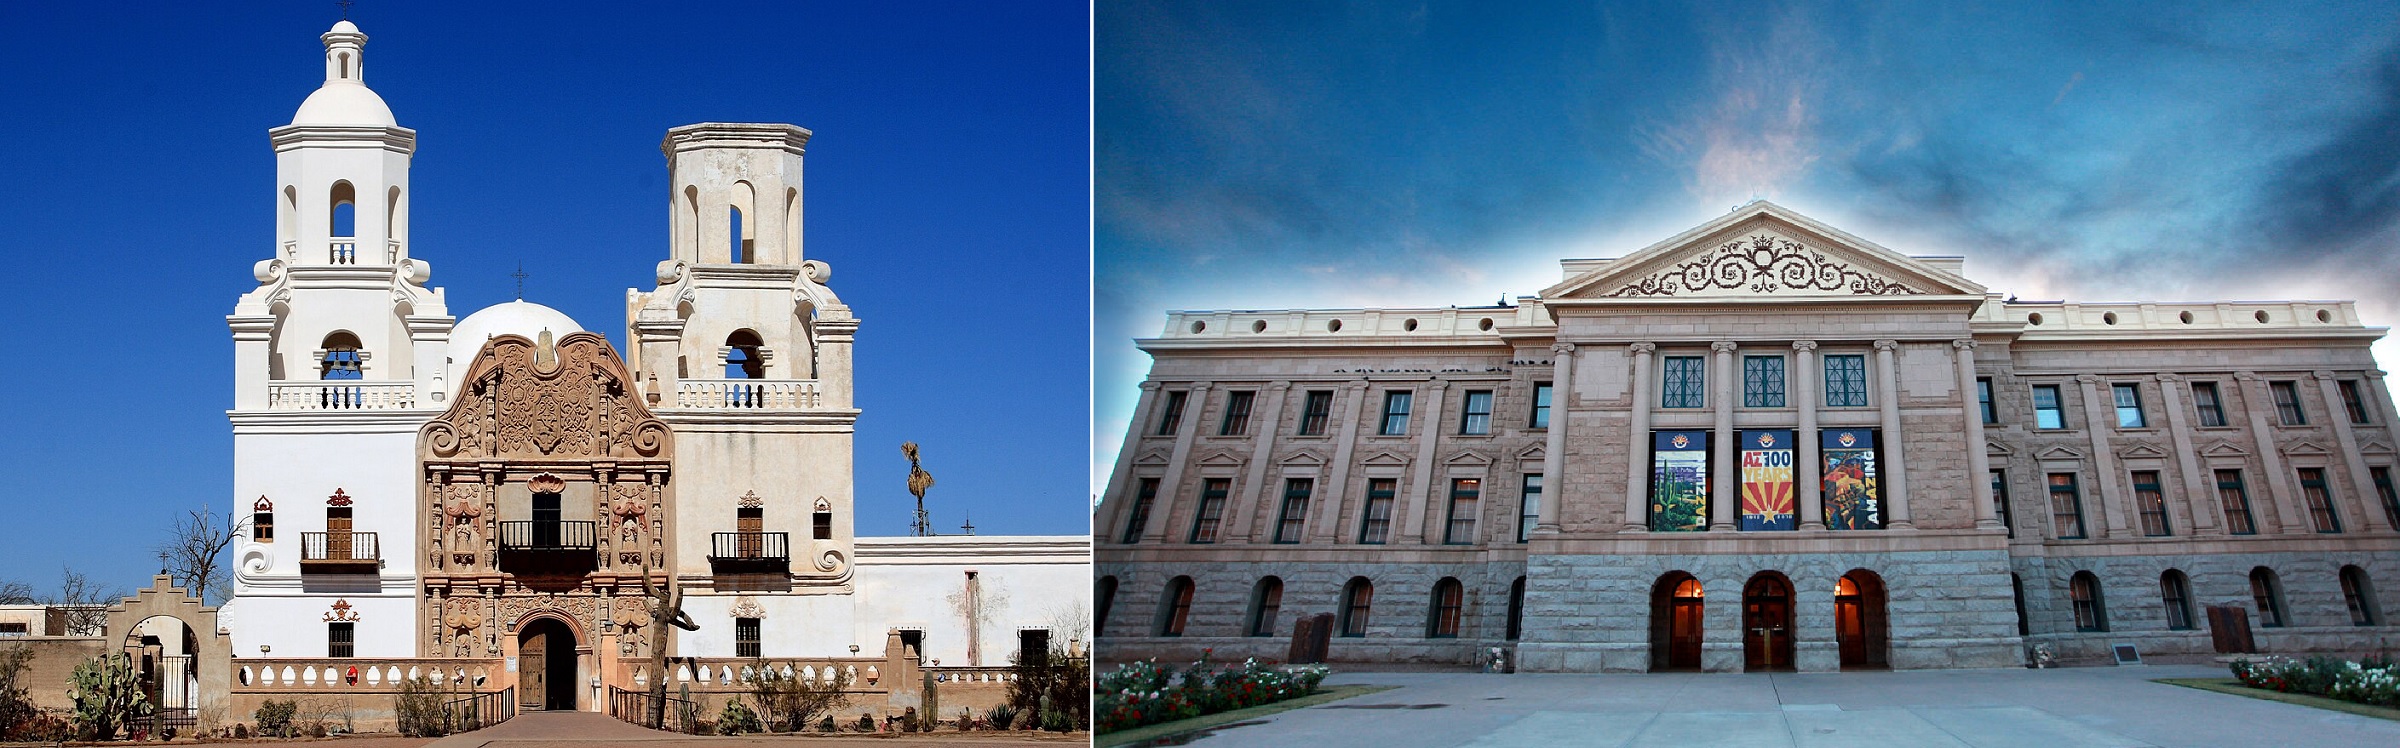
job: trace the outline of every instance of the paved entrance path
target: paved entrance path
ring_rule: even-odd
[[[749,736],[739,737],[689,736],[649,730],[594,712],[535,711],[521,713],[512,719],[486,729],[450,736],[430,744],[427,748],[542,748],[608,744],[659,746],[706,746],[716,748],[758,745],[852,746],[858,748],[916,748],[928,746],[989,745],[1046,746],[1050,748],[1089,744],[1087,732],[1066,736],[1042,734],[950,733],[900,736]]]
[[[2155,677],[2226,677],[2217,666],[2154,666],[2150,667],[1779,674],[1503,675],[1440,673],[1339,673],[1331,682],[1399,685],[1395,690],[1274,715],[1261,724],[1226,729],[1194,742],[1202,747],[1277,746],[1392,748],[1471,746],[1562,745],[1632,748],[1654,746],[1934,746],[1988,748],[2083,748],[2087,746],[2400,746],[2400,722],[2148,682]]]

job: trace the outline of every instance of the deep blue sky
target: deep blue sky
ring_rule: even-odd
[[[1465,3],[1108,2],[1096,9],[1093,492],[1107,479],[1149,361],[1129,340],[1160,333],[1165,310],[1480,305],[1557,283],[1559,257],[1616,257],[1704,222],[1753,197],[1767,198],[1904,253],[1965,255],[1970,278],[2030,300],[2358,299],[2370,325],[2400,322],[2400,4],[2381,0],[2346,3]],[[2400,353],[2389,339],[2376,348],[2387,369]]]
[[[928,495],[938,528],[952,533],[970,511],[979,534],[1084,534],[1089,522],[1082,476],[1087,415],[1088,158],[1088,10],[1080,3],[407,3],[366,1],[349,14],[367,35],[365,79],[420,138],[412,172],[412,255],[429,260],[456,316],[512,298],[518,263],[527,271],[526,294],[623,344],[625,288],[648,289],[667,250],[665,164],[658,145],[667,127],[702,121],[791,122],[815,131],[806,162],[806,252],[834,266],[833,287],[858,314],[856,472],[860,535],[905,535],[912,505],[899,443],[915,439],[939,484]],[[12,479],[0,504],[10,526],[0,574],[52,589],[63,563],[130,587],[146,582],[170,517],[192,507],[230,508],[232,345],[224,318],[273,248],[273,156],[266,130],[283,124],[323,78],[319,35],[340,17],[334,3],[105,3],[0,4],[0,254],[9,270],[11,365],[0,367],[12,445],[0,455]]]

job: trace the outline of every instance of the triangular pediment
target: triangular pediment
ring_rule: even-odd
[[[1445,466],[1460,467],[1486,466],[1492,463],[1488,457],[1474,452],[1462,452],[1445,461]]]
[[[1546,449],[1544,445],[1536,444],[1516,452],[1516,458],[1522,461],[1541,461],[1546,459]]]
[[[2013,456],[2016,452],[2001,442],[1993,441],[1987,442],[1986,451],[1987,456],[1997,456],[2002,457]]]
[[[2361,445],[2360,450],[2362,454],[2393,454],[2394,450],[2391,445],[2377,441],[2368,441]]]
[[[1135,465],[1148,466],[1162,466],[1168,463],[1169,459],[1164,450],[1150,450],[1140,455],[1135,461]]]
[[[2036,459],[2047,460],[2079,460],[2084,457],[2081,453],[2069,448],[2061,446],[2055,446],[2035,454]]]
[[[2291,455],[2320,455],[2329,454],[2328,450],[2321,446],[2309,441],[2299,441],[2285,448],[2283,453]]]
[[[2206,457],[2246,457],[2249,453],[2240,447],[2228,442],[2220,442],[2201,450],[2201,454]]]
[[[1393,452],[1385,451],[1376,454],[1364,460],[1363,464],[1371,466],[1394,466],[1405,465],[1409,462],[1406,458]]]
[[[1598,300],[1766,298],[1774,299],[1971,297],[1980,302],[1986,289],[1972,281],[1762,200],[1756,201],[1718,219],[1632,253],[1542,291],[1544,300]]]
[[[1243,461],[1226,450],[1217,450],[1200,459],[1199,464],[1206,466],[1239,466]]]
[[[1324,460],[1314,452],[1303,450],[1293,454],[1283,460],[1280,464],[1289,467],[1311,467],[1323,465]]]
[[[2122,458],[2166,458],[2167,453],[2154,446],[2146,444],[2137,444],[2118,451],[2118,456]]]

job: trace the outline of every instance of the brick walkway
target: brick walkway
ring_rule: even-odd
[[[874,735],[796,736],[750,736],[738,737],[690,736],[647,730],[602,714],[587,712],[527,712],[491,728],[450,736],[430,744],[429,748],[548,748],[610,743],[641,743],[657,746],[708,746],[718,748],[752,745],[844,745],[883,748],[977,745],[1068,746],[1089,744],[1090,736],[1084,732],[1061,737],[1049,734],[949,733],[887,737]]]

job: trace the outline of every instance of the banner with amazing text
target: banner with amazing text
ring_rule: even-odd
[[[1650,530],[1658,532],[1702,531],[1707,528],[1710,490],[1708,470],[1709,431],[1658,431],[1654,433],[1653,470],[1650,493]]]
[[[1826,526],[1835,530],[1870,530],[1883,528],[1880,510],[1879,477],[1875,429],[1842,429],[1821,431],[1824,468],[1822,475],[1822,490]]]
[[[1755,430],[1740,432],[1741,458],[1741,496],[1739,529],[1746,531],[1791,530],[1796,528],[1795,507],[1794,432],[1786,430]]]

